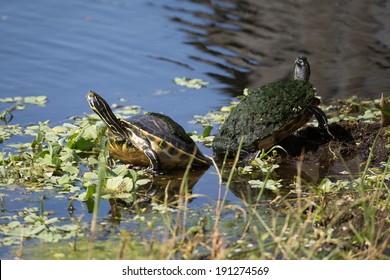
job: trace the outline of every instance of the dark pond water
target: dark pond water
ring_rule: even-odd
[[[25,110],[15,112],[13,122],[23,125],[48,120],[54,125],[66,121],[69,116],[79,116],[91,112],[84,97],[89,89],[96,91],[105,97],[109,103],[116,103],[121,98],[127,98],[126,104],[140,105],[144,110],[164,113],[172,117],[188,131],[201,130],[200,126],[191,123],[194,115],[207,113],[229,103],[231,98],[242,93],[243,88],[252,88],[266,83],[289,78],[293,59],[300,53],[307,55],[311,63],[312,73],[311,79],[324,99],[341,98],[358,95],[364,98],[377,98],[381,92],[389,93],[390,55],[390,1],[260,1],[255,0],[239,1],[198,1],[96,0],[76,1],[41,0],[33,1],[22,0],[2,2],[0,12],[0,97],[46,95],[49,101],[45,107],[31,106]],[[199,198],[193,201],[192,206],[197,207],[218,197],[218,178],[214,169],[210,168],[200,179],[194,188],[192,193],[205,195],[210,198]],[[8,192],[10,204],[7,208],[10,212],[16,212],[24,207],[39,207],[39,194],[29,194],[21,188]],[[211,84],[200,90],[187,89],[174,84],[173,77],[201,78]],[[45,207],[64,214],[68,203],[67,198],[60,203],[49,195]],[[102,207],[103,218],[110,208],[106,202]],[[231,192],[226,199],[234,201],[238,198]],[[212,154],[211,150],[201,147],[206,154]],[[0,111],[9,105],[0,103]],[[84,206],[80,206],[78,211],[82,212]],[[8,253],[3,249],[3,257]],[[6,144],[0,144],[2,150]]]

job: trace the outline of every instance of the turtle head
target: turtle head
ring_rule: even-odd
[[[106,116],[108,111],[112,111],[111,110],[107,102],[99,95],[95,92],[93,91],[89,91],[86,97],[90,107],[100,118],[105,119]]]
[[[112,111],[110,107],[106,101],[99,95],[93,91],[89,91],[86,97],[90,107],[101,119],[113,133],[114,134],[118,136],[123,136],[125,132],[119,120]]]
[[[306,57],[302,55],[299,55],[296,59],[294,63],[294,80],[302,80],[309,81],[310,75],[310,66],[308,62]]]

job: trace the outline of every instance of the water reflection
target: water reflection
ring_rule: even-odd
[[[171,19],[179,25],[181,30],[188,34],[188,42],[204,54],[190,57],[194,60],[209,64],[223,71],[219,73],[207,73],[221,83],[224,94],[239,95],[245,87],[253,88],[263,84],[289,78],[293,60],[301,52],[309,57],[312,67],[312,81],[324,98],[340,98],[353,95],[358,95],[366,98],[375,97],[381,92],[388,92],[390,88],[388,81],[390,64],[389,48],[390,42],[386,32],[390,23],[390,1],[366,1],[362,0],[346,1],[286,1],[230,0],[222,1],[200,0],[190,0],[199,8],[190,9],[167,6],[173,15]]]
[[[186,176],[183,170],[162,174],[152,178],[151,182],[138,188],[137,191],[131,199],[127,200],[118,198],[109,200],[111,217],[112,219],[117,220],[121,217],[123,211],[126,213],[139,211],[144,212],[152,209],[152,203],[167,205],[174,207],[181,203],[187,202],[190,203],[196,198],[191,195],[193,188],[201,177],[206,171],[208,169],[197,169],[195,170],[191,170]]]

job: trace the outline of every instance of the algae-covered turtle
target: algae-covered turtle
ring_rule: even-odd
[[[213,143],[213,148],[216,154],[235,154],[239,147],[240,141],[242,141],[242,150],[246,152],[254,152],[263,149],[267,149],[278,143],[293,133],[298,129],[307,123],[314,114],[319,122],[319,126],[323,129],[326,135],[332,137],[327,126],[327,119],[325,114],[318,106],[320,101],[316,96],[316,91],[308,81],[310,77],[310,67],[306,57],[301,55],[295,60],[294,67],[294,80],[283,82],[272,83],[261,87],[253,91],[247,96],[233,109],[228,117],[221,127],[219,132],[215,137]]]
[[[183,128],[169,117],[158,113],[148,113],[141,115],[136,115],[124,120],[116,117],[107,103],[103,98],[91,90],[87,95],[87,99],[91,108],[103,121],[107,125],[110,142],[109,150],[110,155],[124,163],[136,166],[148,167],[155,170],[181,169],[186,168],[192,159],[192,167],[205,167],[210,165],[210,160],[204,156],[192,139],[188,135]]]

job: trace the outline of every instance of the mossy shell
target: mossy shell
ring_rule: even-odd
[[[308,122],[313,114],[308,108],[312,105],[317,106],[319,103],[315,90],[309,82],[300,80],[292,80],[292,81],[272,83],[261,87],[253,91],[247,96],[233,109],[215,137],[213,143],[213,149],[218,154],[233,153],[237,152],[241,140],[242,142],[242,150],[249,152],[269,148],[281,141]]]

